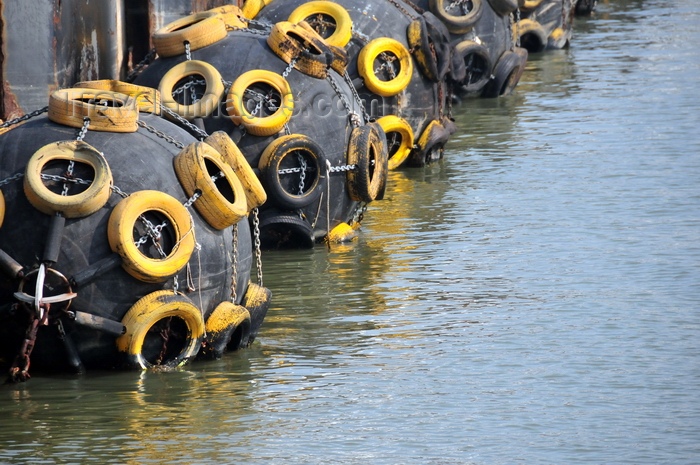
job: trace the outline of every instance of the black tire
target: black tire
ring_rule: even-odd
[[[351,199],[356,201],[371,202],[383,194],[385,188],[388,169],[388,160],[386,140],[383,130],[374,123],[354,128],[350,137],[347,156],[349,165],[356,165],[355,169],[348,171],[347,177],[348,185],[348,193]]]
[[[323,189],[321,180],[325,178],[327,169],[326,158],[320,145],[307,136],[300,134],[291,134],[276,139],[264,150],[258,165],[261,174],[261,178],[269,199],[266,203],[283,209],[296,210],[311,204],[319,200]],[[300,168],[298,157],[302,157],[307,166],[303,179],[300,171],[287,174],[279,173],[284,169],[293,169]],[[298,156],[295,160],[290,159],[291,154]],[[314,177],[309,179],[309,173]]]
[[[509,95],[518,83],[522,70],[523,63],[521,57],[513,51],[505,51],[499,59],[492,74],[493,78],[484,86],[481,96],[487,98],[494,98]]]
[[[515,11],[518,7],[518,0],[489,0],[490,5],[495,12],[501,16],[506,16]]]

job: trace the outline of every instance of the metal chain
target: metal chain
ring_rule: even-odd
[[[172,137],[160,131],[153,127],[148,125],[144,122],[139,120],[137,124],[148,131],[155,135],[176,146],[177,148],[182,149],[185,147],[184,144],[178,141]]]
[[[58,175],[51,175],[42,173],[40,176],[42,180],[48,180],[58,182],[79,184],[86,185],[90,185],[92,182],[92,180],[85,180],[81,178],[75,177],[69,177]],[[66,195],[65,193],[61,195]]]
[[[299,192],[298,194],[300,195],[304,194],[305,181],[307,165],[306,161],[303,155],[299,154],[298,153],[298,158],[300,165],[300,173],[299,188]]]
[[[5,122],[0,124],[0,128],[6,128],[22,122],[30,119],[34,117],[42,114],[48,111],[48,106],[39,109],[27,114],[17,118]]]
[[[79,141],[83,141],[83,140],[86,135],[91,121],[89,117],[84,117],[83,120],[83,125],[77,136],[76,140]]]
[[[117,186],[113,185],[110,186],[111,191],[112,191],[123,198],[126,198],[130,195],[126,193],[121,189]]]
[[[172,96],[176,96],[193,87],[197,85],[206,85],[206,80],[201,79],[203,80],[192,80],[184,84],[176,89],[172,91]]]
[[[283,72],[282,77],[286,79],[296,64],[297,62],[298,57],[294,57],[289,63],[287,67]]]
[[[521,41],[519,31],[520,26],[519,23],[521,18],[520,17],[520,10],[519,8],[515,10],[516,11],[510,15],[512,19],[514,14],[515,27],[516,31],[515,37],[516,37],[515,41],[515,45],[516,47],[520,47],[521,45]]]
[[[66,171],[66,176],[67,180],[72,178],[74,167],[75,165],[74,160],[70,160],[68,164],[68,167]],[[64,182],[64,183],[61,195],[64,196],[68,196],[69,184],[68,182]]]
[[[183,204],[185,208],[187,208],[191,207],[194,202],[202,195],[201,192],[197,191]]]
[[[8,184],[12,182],[23,178],[25,173],[19,172],[9,177],[2,180],[0,180],[0,187],[1,187]]]
[[[381,70],[386,70],[389,76],[392,80],[396,78],[396,72],[392,64],[393,62],[397,60],[397,56],[391,57],[387,53],[383,52],[378,56],[384,61],[380,67],[375,69],[373,73],[378,74]]]
[[[445,7],[446,11],[450,10],[458,6],[461,6],[461,15],[465,15],[469,13],[469,12],[473,10],[473,4],[472,0],[457,0]]]
[[[238,249],[238,224],[234,224],[232,234],[232,242],[233,252],[231,260],[232,260],[232,270],[231,287],[231,302],[235,304],[237,299],[237,294],[236,290],[237,286],[237,271]]]
[[[162,111],[175,119],[183,125],[194,132],[203,139],[209,136],[209,134],[187,120],[180,115],[164,105],[161,105],[161,109]]]
[[[361,120],[360,115],[353,111],[352,107],[337,83],[334,76],[329,72],[327,79],[331,86],[338,96],[349,115],[351,124],[355,127],[359,127],[362,123]]]
[[[363,116],[366,122],[371,119],[369,114],[367,113],[366,108],[356,88],[351,79],[346,69],[342,76],[350,89],[353,96],[361,110]]]
[[[403,13],[407,16],[413,20],[417,20],[417,16],[411,13],[407,10],[395,0],[388,0],[388,1]]]
[[[190,42],[186,40],[182,42],[184,43],[185,48],[186,61],[191,61],[192,59],[190,44]]]
[[[345,172],[355,170],[357,169],[357,165],[353,164],[349,165],[342,165],[328,168],[329,173],[341,172]]]
[[[143,69],[149,65],[156,55],[156,49],[152,48],[146,55],[143,60],[136,65],[128,74],[126,78],[126,82],[131,82],[140,74]]]
[[[262,259],[260,233],[258,212],[259,212],[258,208],[254,208],[252,211],[253,215],[253,224],[254,244],[256,261],[257,275],[258,284],[263,287]]]
[[[351,221],[353,223],[360,224],[363,219],[364,214],[367,210],[367,203],[365,202],[359,202],[353,214],[353,217]]]

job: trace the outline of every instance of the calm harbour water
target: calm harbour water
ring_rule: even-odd
[[[177,373],[95,373],[82,377],[35,377],[27,384],[0,387],[0,463],[63,463],[447,464],[700,463],[700,133],[700,4],[695,0],[602,0],[593,18],[577,18],[572,48],[533,56],[514,95],[500,100],[467,100],[455,109],[458,128],[440,164],[392,173],[388,199],[369,208],[358,242],[333,248],[264,254],[265,285],[273,290],[273,304],[255,346],[215,362],[194,364]]]

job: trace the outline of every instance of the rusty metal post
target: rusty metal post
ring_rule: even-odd
[[[124,13],[123,0],[49,0],[11,1],[0,1],[0,42],[3,50],[0,56],[2,87],[0,106],[0,119],[10,119],[46,105],[50,92],[58,88],[67,87],[81,80],[120,78],[125,68]]]

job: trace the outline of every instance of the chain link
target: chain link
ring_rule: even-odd
[[[201,79],[203,80],[192,80],[184,84],[176,89],[172,91],[172,96],[176,96],[182,93],[187,90],[192,88],[197,85],[206,85],[206,80]],[[193,89],[192,92],[194,92]]]
[[[282,72],[282,77],[286,79],[291,72],[292,68],[293,69],[297,62],[298,57],[294,57],[289,63],[286,69]]]
[[[300,165],[300,171],[299,190],[298,194],[301,195],[304,193],[305,181],[307,165],[306,161],[303,155],[299,154],[298,153],[298,158]]]
[[[184,144],[176,140],[172,137],[145,123],[145,122],[138,120],[137,124],[148,131],[155,135],[176,146],[177,148],[182,149],[184,148]]]
[[[338,96],[349,115],[351,123],[354,127],[358,127],[361,125],[361,121],[360,117],[357,113],[353,111],[352,107],[342,91],[338,83],[333,75],[329,72],[327,79],[331,86]],[[364,113],[364,107],[363,110]]]
[[[417,16],[411,13],[407,10],[395,0],[388,0],[389,2],[407,16],[413,20],[417,20]]]
[[[8,184],[12,182],[23,178],[25,173],[19,172],[9,177],[2,180],[0,180],[0,187],[1,187]]]
[[[237,299],[237,294],[236,290],[237,286],[237,277],[238,243],[238,224],[234,224],[232,234],[232,242],[233,252],[231,260],[232,261],[232,265],[231,292],[231,302],[235,304]]]
[[[208,133],[207,133],[169,108],[161,104],[161,109],[162,111],[175,119],[187,128],[191,130],[195,133],[202,138],[208,137]]]
[[[83,141],[83,140],[86,135],[91,121],[89,117],[84,117],[83,120],[83,125],[79,132],[79,133],[76,139],[78,141]]]
[[[126,82],[132,82],[143,70],[145,68],[152,62],[156,55],[156,49],[152,48],[146,55],[143,60],[136,65],[128,74],[126,78]]]
[[[364,103],[361,98],[346,69],[342,76],[350,89],[353,96],[355,100],[360,108],[365,121],[369,121],[371,119],[369,114],[367,112]]]
[[[30,119],[36,116],[38,116],[48,111],[48,106],[39,109],[27,114],[17,118],[5,122],[0,124],[0,128],[6,128],[22,122]]]
[[[130,195],[126,193],[121,189],[117,186],[113,185],[110,186],[111,191],[115,193],[123,198],[126,198]]]
[[[257,207],[252,210],[253,216],[253,226],[254,244],[256,263],[258,284],[263,287],[263,280],[261,244],[260,236],[259,219],[258,215],[259,211]]]
[[[365,202],[360,202],[355,209],[354,213],[353,214],[352,223],[356,224],[360,224],[363,219],[364,214],[367,210],[367,203]]]
[[[190,44],[190,42],[186,40],[182,42],[184,43],[185,48],[186,61],[191,61],[192,59]]]
[[[329,173],[341,172],[345,172],[355,170],[357,169],[357,165],[353,164],[349,165],[342,165],[328,168]]]

